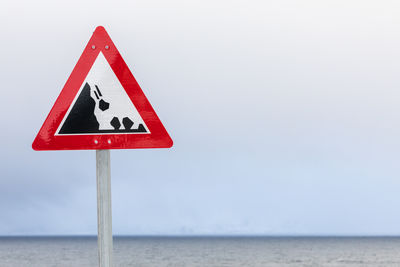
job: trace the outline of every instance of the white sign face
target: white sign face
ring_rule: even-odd
[[[150,132],[139,113],[133,104],[102,52],[100,52],[82,85],[74,99],[56,132],[56,135],[95,134],[149,134]]]

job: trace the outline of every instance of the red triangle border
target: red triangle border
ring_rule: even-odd
[[[93,34],[51,110],[32,145],[33,150],[85,150],[118,149],[155,148],[168,148],[172,146],[173,142],[145,95],[109,36],[103,26],[99,26],[95,30]],[[150,132],[149,134],[104,134],[66,135],[55,135],[57,129],[74,99],[92,66],[100,51],[102,52],[114,72],[147,126]]]

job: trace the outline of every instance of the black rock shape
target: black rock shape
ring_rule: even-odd
[[[138,129],[132,129],[134,122],[127,117],[125,117],[122,122],[126,128],[121,130],[121,122],[116,116],[110,121],[110,125],[115,129],[99,129],[99,122],[94,114],[96,102],[91,96],[91,89],[88,83],[86,83],[72,107],[65,120],[58,134],[60,135],[77,134],[104,133],[112,134],[113,133],[147,133],[147,131],[143,124],[139,124]],[[99,108],[107,106],[103,111],[109,108],[110,103],[104,102],[102,105],[100,99],[99,104]],[[100,91],[96,85],[95,97],[99,100],[99,95],[102,96]]]
[[[100,110],[104,111],[108,109],[110,105],[110,104],[106,102],[102,99],[99,101],[99,106]]]
[[[121,126],[121,124],[118,118],[116,117],[115,117],[111,120],[110,124],[115,128],[113,129],[118,130]]]
[[[131,121],[128,117],[124,117],[122,121],[123,124],[126,130],[132,129],[131,128],[133,125],[134,124],[132,120]]]
[[[137,132],[147,132],[144,126],[142,125],[144,124],[139,124],[139,126],[137,130]]]
[[[67,117],[61,129],[60,128],[59,134],[89,133],[98,132],[99,130],[99,124],[94,113],[95,105],[95,101],[91,98],[90,93],[90,87],[88,83],[86,83],[79,96]]]

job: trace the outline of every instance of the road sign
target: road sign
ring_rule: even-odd
[[[113,249],[112,234],[111,193],[110,149],[147,148],[167,148],[172,146],[173,142],[112,41],[103,27],[99,26],[95,31],[41,128],[32,145],[34,150],[76,150],[91,149],[96,150],[97,211],[98,217],[98,245],[99,267],[112,267],[112,253]]]
[[[100,26],[97,27],[55,103],[39,132],[32,145],[34,150],[68,150],[91,149],[96,150],[146,148],[167,148],[172,146],[173,142],[131,72],[104,28]]]

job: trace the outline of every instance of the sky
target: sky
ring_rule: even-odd
[[[31,144],[96,27],[104,26],[174,141],[172,149],[126,150],[111,150],[113,229],[114,235],[399,235],[400,141],[400,78],[400,5],[399,1],[341,0],[325,0],[236,1],[220,0],[186,1],[181,0],[115,1],[4,1],[0,2],[0,100],[1,143],[0,168],[0,235],[93,235],[97,234],[95,151],[64,151],[42,152],[32,151]]]

